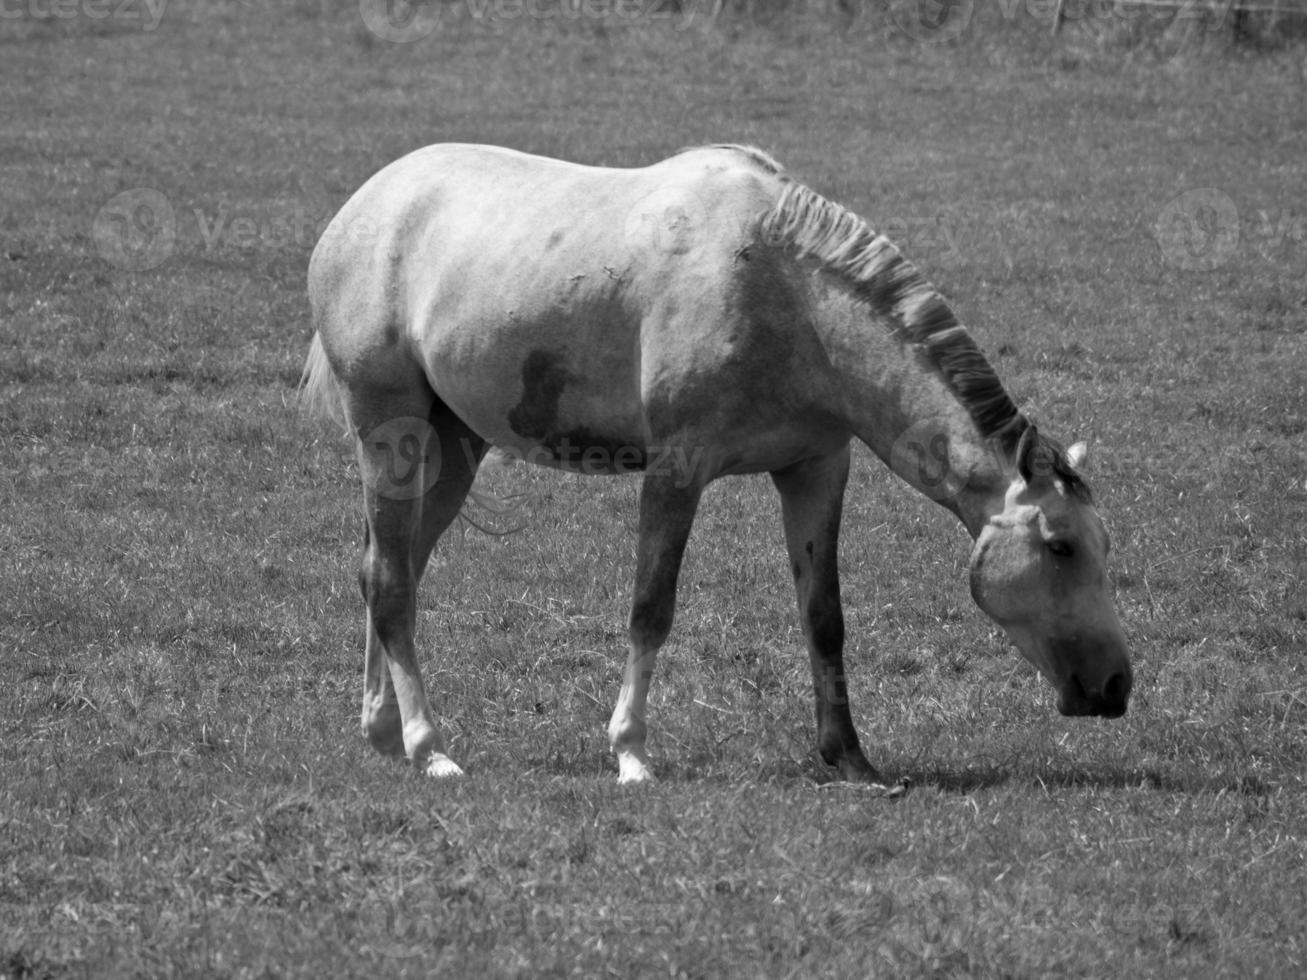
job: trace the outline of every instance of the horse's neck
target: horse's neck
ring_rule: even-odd
[[[992,440],[983,438],[965,404],[930,361],[928,354],[892,334],[892,326],[837,289],[815,303],[819,331],[831,363],[840,377],[851,430],[901,478],[957,515],[974,538],[998,509],[1013,478],[1011,467],[1003,463]]]

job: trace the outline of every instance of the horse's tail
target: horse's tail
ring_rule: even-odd
[[[320,334],[315,332],[300,381],[298,393],[300,404],[305,411],[339,424],[348,432],[348,422],[345,411],[342,388],[332,369],[324,349]]]

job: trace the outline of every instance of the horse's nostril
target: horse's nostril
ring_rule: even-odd
[[[1107,705],[1115,707],[1119,706],[1123,707],[1128,696],[1130,687],[1129,681],[1124,673],[1116,673],[1109,678],[1103,687],[1103,698]]]
[[[1088,694],[1078,675],[1072,674],[1070,678],[1070,684],[1076,697],[1082,700],[1088,700]]]

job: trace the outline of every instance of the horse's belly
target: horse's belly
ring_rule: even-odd
[[[549,319],[534,322],[506,316],[481,319],[472,317],[441,327],[441,337],[424,345],[427,373],[438,396],[482,438],[513,455],[531,462],[591,474],[632,472],[644,468],[647,452],[647,428],[641,396],[636,332],[620,322],[590,323],[582,316],[563,323]]]

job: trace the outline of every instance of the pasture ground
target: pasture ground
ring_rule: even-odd
[[[1047,22],[1024,7],[984,4],[953,43],[917,43],[880,11],[727,9],[716,24],[645,16],[514,16],[515,7],[449,6],[426,39],[390,45],[366,30],[355,2],[171,3],[146,31],[147,6],[87,3],[8,5],[0,36],[6,119],[0,157],[0,977],[673,976],[1295,976],[1307,966],[1307,598],[1307,284],[1307,148],[1302,47],[1235,47],[1211,24],[1160,26],[1103,6],[1049,40]],[[954,301],[1021,403],[1052,434],[1092,440],[1091,478],[1114,537],[1111,570],[1138,667],[1132,711],[1119,722],[1070,720],[968,599],[965,533],[861,451],[849,491],[843,554],[854,714],[873,762],[916,787],[895,803],[834,784],[813,754],[810,688],[769,481],[726,480],[709,491],[682,579],[678,624],[659,664],[651,712],[657,785],[619,789],[603,732],[618,685],[632,557],[636,484],[513,467],[488,474],[493,490],[524,494],[521,534],[450,536],[424,583],[420,628],[429,682],[466,782],[436,785],[374,756],[356,732],[362,619],[354,578],[361,521],[350,451],[332,430],[298,416],[292,395],[310,335],[302,280],[316,229],[371,172],[412,147],[446,139],[488,142],[592,162],[634,166],[696,142],[756,142],[806,181],[886,227]]]

